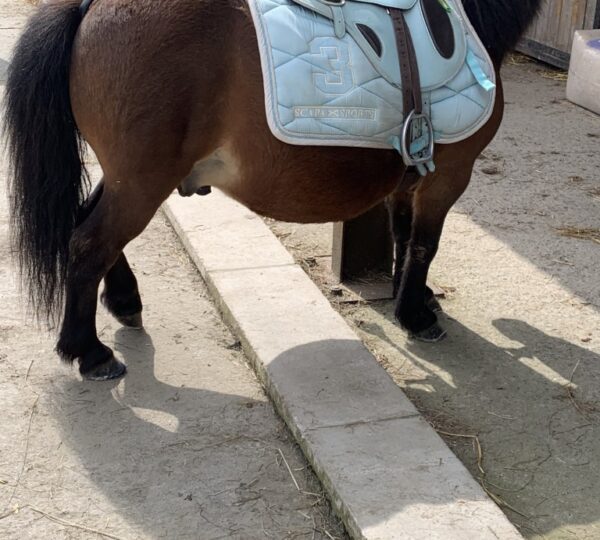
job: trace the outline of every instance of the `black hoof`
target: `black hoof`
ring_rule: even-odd
[[[80,373],[85,380],[96,381],[105,381],[115,379],[123,376],[126,372],[127,366],[113,357],[110,358],[110,359],[86,372]]]
[[[190,197],[195,193],[191,192],[187,192],[184,188],[183,185],[178,185],[177,188],[177,190],[180,196],[185,197]]]
[[[127,327],[140,329],[143,328],[142,311],[142,307],[141,300],[138,293],[122,297],[109,297],[105,291],[100,295],[101,302],[104,306],[118,322]]]
[[[143,321],[142,312],[131,315],[123,316],[115,316],[118,322],[124,326],[129,328],[136,329],[143,329]]]
[[[441,305],[435,296],[432,296],[427,300],[426,304],[429,309],[435,313],[442,312],[443,310]]]
[[[441,341],[446,337],[447,333],[438,323],[434,323],[433,325],[426,329],[422,331],[410,334],[410,337],[418,341],[429,343],[436,343]]]

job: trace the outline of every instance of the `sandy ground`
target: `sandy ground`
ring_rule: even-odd
[[[392,376],[437,429],[448,434],[444,438],[527,538],[600,539],[600,241],[600,118],[565,101],[565,80],[545,66],[527,62],[517,56],[504,68],[507,110],[500,134],[479,160],[472,184],[448,218],[440,250],[430,274],[434,282],[446,289],[443,323],[450,337],[435,346],[411,342],[393,320],[393,302],[352,305],[329,293],[332,280],[325,267],[331,250],[331,225],[309,226],[271,223],[271,227],[357,331]],[[589,229],[581,239],[561,235],[560,228]],[[477,444],[481,444],[482,458],[478,463]]]
[[[446,290],[444,324],[450,333],[447,341],[431,347],[411,342],[394,323],[392,302],[355,305],[330,297],[398,383],[438,429],[446,433],[446,440],[528,538],[600,539],[600,277],[600,246],[589,233],[586,240],[559,235],[559,227],[600,229],[600,118],[564,101],[565,84],[544,67],[522,63],[505,67],[507,111],[502,131],[480,161],[471,187],[450,215],[431,278]],[[220,322],[202,284],[160,215],[130,251],[146,303],[147,334],[121,330],[103,313],[98,321],[104,339],[128,360],[130,375],[118,384],[81,384],[74,372],[60,366],[52,352],[52,340],[23,321],[3,231],[0,235],[0,536],[10,538],[97,538],[72,524],[99,529],[119,538],[311,537],[314,525],[340,535],[321,498],[296,492],[278,450],[282,450],[305,492],[319,489],[235,347],[235,340]],[[323,261],[330,252],[330,226],[273,225],[275,231],[328,293]],[[15,0],[0,0],[0,80],[4,79],[10,44],[22,22],[25,5]],[[6,206],[0,206],[0,226],[6,228]],[[57,523],[39,511],[71,524]],[[476,436],[483,452],[478,460]]]
[[[120,539],[175,538],[329,538],[346,538],[330,511],[319,484],[249,368],[236,341],[220,319],[198,274],[162,215],[158,216],[128,251],[145,300],[145,332],[120,328],[107,314],[101,313],[98,320],[101,338],[128,364],[129,373],[122,381],[109,383],[80,382],[76,370],[61,366],[53,350],[53,338],[26,323],[9,259],[6,238],[6,209],[3,196],[0,208],[0,538],[80,539],[98,537],[79,528],[83,526]],[[302,491],[296,489],[283,455]]]
[[[7,240],[6,167],[2,156],[0,179],[0,539],[170,538],[174,539],[347,538],[331,511],[319,484],[247,365],[238,343],[220,319],[202,281],[162,214],[157,216],[146,231],[126,250],[138,278],[145,306],[145,331],[123,329],[103,311],[97,319],[101,337],[128,364],[129,374],[122,380],[109,383],[82,383],[76,370],[62,366],[53,351],[54,337],[34,327],[24,314]],[[26,11],[21,2],[0,1],[0,83],[4,84],[8,52]]]
[[[173,538],[328,538],[324,530],[337,537],[345,537],[333,518],[318,482],[247,365],[235,339],[220,320],[202,282],[164,218],[160,214],[129,251],[145,302],[146,332],[122,329],[103,312],[98,319],[101,336],[129,366],[127,378],[113,383],[81,383],[75,371],[60,365],[52,349],[54,340],[24,322],[11,268],[7,264],[5,236],[5,209],[2,204],[0,344],[0,538],[79,539],[98,537],[73,526],[85,526],[122,539]],[[282,456],[286,459],[303,492],[297,490]]]

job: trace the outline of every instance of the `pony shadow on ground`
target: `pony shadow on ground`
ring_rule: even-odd
[[[270,432],[260,437],[255,424],[262,425],[260,407],[270,406],[240,396],[171,385],[156,379],[154,372],[154,347],[149,334],[121,329],[116,335],[114,347],[124,355],[130,371],[124,381],[106,384],[90,383],[68,380],[63,383],[64,393],[73,399],[72,410],[61,410],[57,417],[62,423],[63,439],[83,466],[87,477],[111,504],[96,505],[87,512],[103,511],[114,520],[115,510],[144,537],[193,538],[272,538],[313,537],[314,530],[299,531],[290,526],[290,516],[307,512],[305,496],[293,489],[285,494],[273,484],[265,484],[266,466],[281,471],[281,482],[291,485],[287,472],[268,456]],[[437,452],[430,452],[431,465],[424,466],[422,457],[405,446],[407,434],[403,428],[392,436],[401,443],[403,453],[391,446],[380,448],[376,440],[399,423],[377,422],[375,426],[363,425],[340,426],[334,444],[321,446],[334,476],[341,474],[349,483],[358,482],[357,492],[363,492],[366,480],[381,482],[386,487],[383,499],[381,484],[375,492],[379,494],[375,501],[366,496],[364,507],[357,509],[362,516],[362,524],[372,527],[387,523],[409,506],[415,506],[411,514],[422,519],[423,507],[441,507],[455,502],[482,501],[482,494],[471,486],[437,489],[435,484],[441,462]],[[359,346],[355,340],[324,340],[289,349],[270,364],[273,371],[284,370],[300,399],[311,407],[308,394],[314,395],[314,384],[302,385],[309,379],[314,380],[315,366],[320,362],[329,364],[320,394],[325,400],[342,385],[352,385],[368,400],[369,387],[356,375],[365,373],[352,360]],[[413,418],[406,420],[408,430],[419,436],[424,426]],[[347,464],[349,454],[357,471],[350,478],[338,463]],[[416,474],[433,489],[415,488],[409,481]],[[381,469],[381,455],[394,467]],[[444,464],[446,473],[452,474],[455,464]],[[326,438],[332,432],[328,428],[319,431]],[[339,416],[347,415],[347,410],[339,409]],[[89,401],[81,410],[81,400]],[[190,365],[190,371],[202,368]],[[268,515],[277,523],[268,523]]]
[[[115,334],[114,347],[127,361],[129,373],[123,380],[109,383],[84,383],[71,377],[60,382],[63,397],[54,405],[56,418],[74,464],[64,463],[65,484],[82,482],[68,476],[70,470],[83,468],[92,493],[102,492],[103,501],[93,494],[94,504],[86,510],[88,514],[103,513],[115,527],[128,531],[128,538],[134,529],[142,538],[263,538],[265,534],[282,538],[288,529],[313,534],[313,522],[302,517],[292,507],[311,513],[314,499],[296,491],[285,468],[277,462],[278,447],[287,448],[289,462],[298,468],[298,454],[289,454],[289,440],[268,402],[210,390],[212,379],[199,377],[202,366],[180,362],[175,367],[163,360],[160,375],[163,380],[183,380],[204,388],[195,388],[159,381],[156,376],[155,349],[151,337],[143,331],[121,329]],[[192,375],[187,377],[180,375],[183,369]]]
[[[545,333],[523,321],[511,319],[493,320],[493,342],[482,337],[457,321],[446,318],[444,322],[450,334],[446,340],[434,346],[398,339],[398,331],[373,323],[366,323],[360,328],[372,336],[368,339],[382,350],[389,346],[398,350],[405,363],[390,366],[390,371],[421,411],[438,430],[456,435],[445,439],[477,479],[482,477],[472,440],[458,435],[477,434],[482,447],[486,487],[504,502],[504,510],[525,534],[576,534],[578,525],[598,532],[600,521],[600,356],[586,349]],[[390,315],[387,308],[375,307],[386,319]]]

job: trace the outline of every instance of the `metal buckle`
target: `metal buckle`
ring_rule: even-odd
[[[430,119],[428,115],[423,113],[417,113],[413,110],[407,117],[404,123],[401,138],[401,154],[405,164],[408,166],[414,166],[426,163],[432,161],[433,157],[435,144],[433,127]],[[425,126],[428,137],[428,147],[418,152],[418,157],[411,154],[410,149],[412,141],[412,126],[414,121],[421,121]]]

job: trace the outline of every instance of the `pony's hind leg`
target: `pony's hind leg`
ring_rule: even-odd
[[[121,289],[117,286],[117,273],[121,278],[126,273],[129,281],[133,276],[121,252],[126,244],[144,229],[168,193],[163,193],[164,197],[141,197],[135,192],[134,184],[122,181],[118,190],[110,190],[108,184],[104,185],[89,215],[74,231],[69,248],[69,265],[67,275],[65,313],[56,350],[65,361],[78,361],[80,372],[84,378],[95,380],[105,380],[118,377],[125,373],[126,367],[114,358],[112,350],[101,342],[98,338],[95,324],[98,288],[101,280],[114,268],[114,272],[109,279],[109,290],[121,293]],[[136,200],[135,211],[130,210],[132,200]]]
[[[115,263],[107,273],[104,279],[105,285],[101,298],[103,304],[112,315],[124,326],[135,328],[143,327],[142,316],[142,305],[136,278],[132,271],[124,254],[122,252]],[[76,225],[81,225],[92,212],[98,203],[104,190],[104,178],[96,186],[79,212]]]
[[[108,272],[104,278],[105,288],[101,295],[101,301],[108,311],[124,326],[132,328],[143,328],[142,310],[143,308],[136,279],[123,252],[121,253],[115,263]]]
[[[113,264],[118,254],[106,241],[106,234],[102,232],[106,227],[106,217],[108,213],[101,201],[85,221],[75,229],[69,245],[70,250],[66,289],[65,313],[56,349],[62,359],[68,362],[78,361],[80,373],[86,378],[98,380],[105,380],[118,377],[124,373],[126,369],[124,365],[115,359],[110,348],[102,344],[98,338],[95,324],[98,287],[101,280]]]

